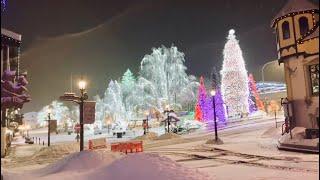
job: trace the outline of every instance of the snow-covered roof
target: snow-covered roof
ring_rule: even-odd
[[[308,1],[310,0],[289,0],[286,4],[274,18],[272,21],[272,26],[276,19],[277,19],[281,17],[289,14],[294,12],[298,12],[310,10],[319,9],[318,6],[310,2]]]

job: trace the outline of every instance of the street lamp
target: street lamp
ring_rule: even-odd
[[[48,146],[50,146],[50,127],[51,113],[52,112],[50,107],[47,112],[48,114]]]
[[[84,124],[83,115],[84,103],[88,98],[87,92],[86,91],[86,87],[87,83],[81,77],[81,79],[78,83],[79,88],[81,96],[80,97],[75,95],[75,93],[67,93],[67,92],[62,96],[60,96],[60,99],[66,101],[71,101],[76,103],[79,104],[80,108],[79,110],[80,112],[80,147],[80,151],[83,151],[84,147]]]
[[[27,137],[29,137],[29,131],[31,127],[29,126],[31,125],[27,125],[26,127],[27,133]]]
[[[215,100],[216,90],[214,89],[213,88],[210,92],[211,95],[213,100],[212,101],[213,108],[214,118],[215,135],[214,145],[215,144],[222,144],[222,142],[218,137],[218,132],[217,128],[216,115]]]
[[[166,105],[164,112],[165,113],[167,113],[167,132],[169,133],[170,132],[169,129],[170,121],[169,120],[170,106],[168,105]],[[164,127],[166,128],[166,124]]]
[[[148,131],[148,127],[149,129],[148,123],[149,111],[145,111],[145,113],[144,113],[146,117],[146,124],[144,124],[144,133],[145,135]]]
[[[84,128],[83,115],[83,111],[84,101],[89,98],[88,97],[86,91],[86,82],[82,79],[81,79],[78,84],[79,85],[80,93],[80,103],[79,101],[80,105],[80,151],[83,151],[84,147]]]

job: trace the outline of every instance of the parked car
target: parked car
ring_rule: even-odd
[[[30,137],[26,137],[25,139],[25,143],[30,144],[34,144],[34,142]]]

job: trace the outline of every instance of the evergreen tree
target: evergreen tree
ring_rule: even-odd
[[[201,76],[200,79],[200,84],[198,90],[198,97],[197,104],[200,108],[202,113],[202,117],[201,120],[208,120],[208,109],[209,111],[207,104],[207,95],[203,76]]]
[[[242,113],[248,113],[249,111],[248,98],[249,94],[248,83],[248,78],[244,60],[242,54],[238,41],[234,35],[235,31],[231,29],[227,38],[228,39],[225,45],[223,52],[224,57],[223,66],[221,72],[221,86],[222,96],[225,103],[228,107],[229,116],[234,116],[238,115]]]
[[[217,119],[221,122],[225,122],[226,120],[226,113],[224,104],[222,96],[221,91],[220,89],[216,89],[215,101],[216,113]]]
[[[202,115],[203,117],[201,109],[199,104],[197,103],[195,107],[195,118],[194,116],[195,120],[201,121],[202,119]]]
[[[126,110],[128,110],[128,107],[126,102],[127,102],[126,100],[129,95],[134,89],[135,85],[135,81],[136,81],[134,76],[132,72],[131,73],[130,69],[127,69],[127,70],[124,74],[121,80],[121,88],[123,97],[123,101],[126,107]]]
[[[255,103],[256,107],[260,110],[263,110],[264,112],[265,108],[264,105],[260,98],[259,94],[257,90],[256,83],[254,79],[254,76],[251,74],[250,73],[248,79],[249,81],[250,95],[253,99],[254,98]]]
[[[212,68],[211,76],[212,82],[212,87],[217,88],[215,87],[220,87],[221,83],[220,75],[219,74],[215,66]]]

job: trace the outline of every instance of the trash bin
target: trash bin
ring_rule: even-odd
[[[117,138],[122,138],[123,133],[121,132],[117,132]]]

